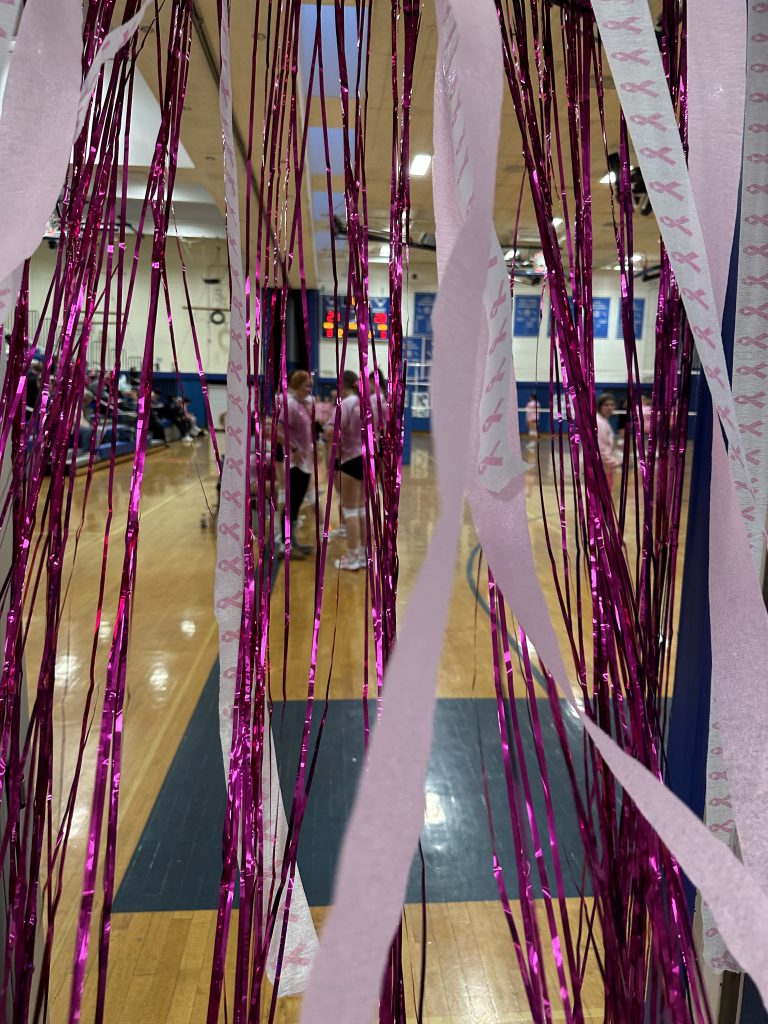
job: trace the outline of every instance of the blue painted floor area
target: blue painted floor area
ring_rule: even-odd
[[[493,875],[488,817],[483,792],[483,757],[500,858],[510,898],[517,896],[517,875],[495,700],[451,699],[437,702],[433,747],[426,785],[426,817],[422,840],[427,871],[427,900],[433,902],[493,900],[499,897]],[[218,668],[214,666],[117,894],[114,910],[120,912],[214,909],[217,905],[221,860],[221,828],[225,806],[225,789],[219,745],[217,714]],[[333,701],[330,705],[299,847],[299,865],[310,905],[321,906],[331,903],[335,867],[363,760],[363,715],[360,701]],[[548,762],[567,895],[577,895],[581,879],[581,847],[570,785],[547,703],[541,700],[542,727]],[[299,701],[275,706],[274,731],[283,794],[290,803],[306,706]],[[517,701],[522,738],[534,790],[533,800],[547,867],[552,867],[540,777],[526,703]],[[565,719],[577,769],[583,759],[580,727],[566,710]],[[409,883],[407,902],[421,902],[420,862],[415,858]],[[314,741],[322,708],[316,705],[311,735]],[[539,877],[534,867],[530,884],[540,893]]]

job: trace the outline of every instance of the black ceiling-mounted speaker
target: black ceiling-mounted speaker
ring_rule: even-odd
[[[634,209],[642,216],[649,216],[653,211],[641,171],[638,167],[631,167],[630,172],[631,196]],[[612,183],[620,193],[621,181],[621,160],[618,153],[613,153],[608,156],[607,164]]]
[[[591,0],[549,0],[549,6],[570,9],[581,11],[592,11],[592,7]],[[663,31],[663,21],[662,16],[659,16],[654,26],[655,33],[659,44],[661,50]]]
[[[591,3],[590,0],[549,0],[551,6],[573,9],[579,11],[592,11]]]
[[[631,174],[632,199],[635,210],[643,216],[650,216],[652,213],[652,206],[642,174],[639,168],[633,168]]]

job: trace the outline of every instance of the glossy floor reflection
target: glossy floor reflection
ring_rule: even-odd
[[[198,442],[154,454],[147,460],[139,550],[139,572],[129,662],[117,869],[118,894],[113,921],[107,1020],[112,1024],[164,1021],[197,1024],[205,1020],[221,856],[220,836],[224,791],[216,723],[216,627],[211,608],[216,534],[203,526],[216,495],[210,446]],[[427,863],[428,951],[424,1024],[519,1024],[530,1019],[512,944],[493,880],[488,814],[483,794],[483,756],[500,856],[511,895],[517,883],[496,716],[486,583],[478,567],[477,537],[466,509],[438,686],[435,740],[427,784],[424,844]],[[321,925],[330,896],[336,856],[362,761],[362,667],[365,642],[365,583],[363,574],[339,574],[327,573],[317,677],[330,680],[331,707],[299,853],[300,867],[316,921]],[[71,774],[88,681],[107,498],[107,473],[95,478],[68,601],[64,610],[59,655],[55,745],[61,779]],[[307,693],[315,561],[310,559],[290,565],[290,620],[285,707],[276,707],[275,734],[285,797],[290,799],[292,769]],[[87,747],[54,949],[51,1023],[67,1021],[72,951],[96,753],[94,729]],[[427,439],[415,438],[411,465],[404,470],[400,522],[400,615],[403,611],[437,517],[435,466]],[[114,524],[94,679],[101,686],[116,602],[130,464],[117,467]],[[580,871],[568,779],[555,771],[552,786],[559,812],[558,835],[566,861],[565,881],[569,897],[579,891]],[[529,453],[528,512],[535,529],[534,556],[555,624],[560,616],[544,539],[535,453]],[[412,876],[406,914],[406,978],[412,1007],[422,942],[420,887]],[[283,617],[279,610],[272,621],[273,693],[281,691]],[[541,463],[545,510],[556,524],[557,504],[544,445]],[[590,1020],[603,1020],[599,976],[588,976]],[[298,1021],[298,1000],[280,1000],[277,1021]],[[93,1015],[96,971],[89,968],[83,1019]],[[273,611],[285,605],[285,571],[281,569],[274,584]],[[38,610],[31,623],[30,651],[41,645],[44,623]],[[521,737],[528,754],[532,740],[527,717],[521,713]],[[543,731],[554,753],[558,742],[550,726]],[[59,812],[67,793],[54,793],[54,814]],[[515,672],[515,696],[525,696],[519,671]],[[576,725],[569,723],[572,744],[580,743]],[[561,626],[557,634],[567,655],[567,638]],[[336,541],[330,559],[342,552]]]
[[[431,902],[492,901],[497,895],[483,777],[487,783],[499,857],[509,892],[517,892],[518,880],[495,701],[480,699],[442,699],[437,704],[432,752],[426,783],[426,808],[422,844],[427,873],[427,899]],[[221,836],[209,823],[223,821],[226,791],[220,767],[218,724],[218,676],[214,668],[164,783],[114,902],[116,912],[215,910],[221,866]],[[330,904],[338,856],[364,759],[362,707],[359,702],[333,700],[327,715],[317,766],[299,845],[299,867],[310,906]],[[579,837],[570,783],[559,753],[559,740],[551,720],[543,721],[544,741],[553,767],[549,780],[555,808],[557,837],[564,868],[567,897],[578,895],[582,872]],[[306,707],[300,701],[274,705],[274,734],[284,800],[290,806]],[[535,763],[534,739],[524,701],[518,701],[517,715],[527,762]],[[548,832],[540,779],[533,779],[534,803],[541,836]],[[571,712],[563,712],[578,770],[581,729]],[[421,901],[421,863],[414,859],[406,902]],[[315,705],[309,749],[314,750],[322,707]],[[545,860],[549,878],[553,879],[551,854],[547,844]],[[541,880],[532,878],[534,892],[541,894]],[[370,715],[375,718],[375,703],[371,701]]]

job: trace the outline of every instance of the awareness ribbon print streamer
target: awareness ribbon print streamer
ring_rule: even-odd
[[[738,417],[727,377],[719,321],[727,274],[721,262],[729,257],[733,223],[729,219],[732,200],[726,202],[719,219],[709,211],[715,200],[702,193],[699,203],[706,214],[714,274],[710,273],[693,190],[684,161],[648,8],[645,2],[594,0],[593,6],[641,166],[686,308],[717,413],[730,444],[731,472],[719,429],[713,435],[710,523],[710,615],[712,630],[713,700],[717,705],[717,728],[721,741],[711,736],[710,749],[724,752],[733,813],[724,824],[737,828],[744,861],[764,891],[768,872],[768,837],[765,799],[768,788],[768,770],[763,739],[768,721],[760,698],[768,682],[765,653],[768,648],[768,624],[756,575],[745,568],[751,559],[745,527],[744,504],[739,515],[735,487],[754,501],[754,489],[747,468],[747,454],[741,447]],[[723,11],[720,4],[718,28],[702,9],[691,8],[691,19],[706,18],[697,28],[710,33],[706,45],[717,50]],[[736,14],[734,25],[737,51],[732,59],[739,74],[739,27],[744,21]],[[737,956],[718,909],[713,906],[722,937]],[[749,678],[733,669],[741,661],[753,667]],[[708,105],[707,116],[725,114],[721,105]],[[635,88],[638,65],[642,65],[644,89]],[[740,111],[738,82],[731,87],[736,110]],[[675,853],[675,846],[664,831],[657,831]],[[710,830],[715,836],[724,831],[713,822]],[[713,290],[712,277],[718,282],[719,295]],[[677,856],[687,871],[685,856]]]
[[[234,146],[230,55],[229,4],[225,4],[221,20],[221,54],[220,109],[224,154],[227,237],[231,283],[230,340],[227,373],[226,455],[222,469],[214,598],[219,630],[219,663],[220,667],[219,722],[225,776],[230,778],[230,753],[233,741],[232,725],[243,607],[245,530],[250,508],[248,476],[248,391],[246,345],[245,298],[237,166]],[[317,944],[317,936],[298,869],[294,876],[286,942],[281,971],[280,994],[289,995],[303,991]],[[281,852],[286,847],[287,827],[271,730],[266,722],[263,758],[265,812],[273,817],[264,827],[265,839],[276,842],[276,872],[281,872]],[[274,980],[282,928],[275,928],[267,968],[270,978]],[[282,921],[287,886],[278,911],[278,923]],[[270,886],[264,885],[264,904],[267,911]]]
[[[694,202],[692,187],[665,77],[651,15],[646,0],[595,0],[592,6],[649,195],[686,309],[689,322],[718,416],[737,460],[739,478],[750,484],[722,344],[720,324],[701,225]]]
[[[424,784],[431,741],[437,675],[461,527],[463,498],[471,466],[472,417],[479,411],[466,401],[466,374],[473,371],[477,341],[485,321],[484,294],[486,290],[502,90],[500,41],[493,4],[460,2],[437,7],[441,29],[435,92],[435,140],[443,123],[449,143],[432,167],[437,208],[455,211],[447,224],[438,221],[440,288],[434,309],[433,414],[441,511],[387,669],[382,717],[372,735],[365,773],[362,777],[342,850],[332,905],[303,1005],[302,1024],[358,1024],[373,1018],[385,958],[400,915],[410,866],[424,818]],[[462,219],[455,185],[465,163],[472,189],[469,217]],[[456,154],[450,141],[448,102],[455,117],[460,110],[468,131]]]
[[[746,99],[745,107],[738,273],[732,384],[740,427],[745,444],[752,494],[745,488],[739,488],[738,496],[757,572],[761,572],[764,559],[763,540],[768,510],[768,276],[765,269],[768,256],[768,6],[761,2],[751,2],[747,14]]]
[[[689,169],[706,245],[716,307],[722,320],[730,267],[731,245],[737,213],[745,126],[736,114],[745,108],[746,79],[747,13],[742,0],[692,0],[687,9]],[[706,768],[705,822],[711,833],[735,851],[737,847],[730,787],[714,695],[711,702]],[[725,945],[708,903],[702,905],[703,952],[705,961],[714,972],[739,969]],[[744,437],[750,434],[756,418],[740,399],[739,385],[744,378],[737,372],[736,350],[734,356],[733,389],[740,428]],[[750,250],[759,241],[753,236],[750,242],[741,244],[740,279],[744,277],[745,250]],[[719,175],[711,174],[711,152],[719,151]],[[761,532],[751,538],[753,554],[758,547],[758,568]],[[743,509],[751,504],[743,487],[738,491]],[[752,482],[757,500],[763,483],[753,475]],[[744,198],[750,194],[742,191],[742,232],[744,228]],[[749,18],[754,21],[757,3],[750,8]],[[729,33],[722,34],[723,21],[729,25]],[[750,464],[755,454],[749,450],[746,458]],[[752,264],[746,274],[758,272]],[[747,529],[753,524],[745,517]]]

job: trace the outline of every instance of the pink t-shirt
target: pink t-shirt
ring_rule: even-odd
[[[651,405],[642,405],[642,411],[644,430],[647,437],[650,431],[653,412]]]
[[[325,425],[332,421],[335,414],[336,404],[329,401],[319,401],[315,403],[315,416],[318,423]]]
[[[381,435],[384,431],[388,418],[388,403],[385,395],[382,391],[380,398],[381,410],[382,417],[381,424],[379,422],[379,402],[375,390],[371,390],[372,421],[375,436]]]
[[[615,454],[615,435],[609,421],[598,413],[597,418],[598,446],[603,463],[607,466],[617,466],[620,464],[618,459]]]
[[[290,465],[308,474],[313,473],[313,449],[311,412],[307,405],[296,398],[296,396],[289,390],[287,405],[288,419],[287,424],[286,439],[290,444]],[[279,420],[285,422],[282,411]]]
[[[339,460],[342,464],[362,455],[361,422],[360,402],[358,394],[353,394],[344,398],[341,403],[341,414]]]

